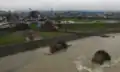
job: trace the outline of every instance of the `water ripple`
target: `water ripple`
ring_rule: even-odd
[[[78,57],[74,62],[78,71],[81,72],[87,72],[85,71],[90,72],[104,72],[104,68],[109,68],[115,66],[120,62],[120,58],[118,58],[114,60],[113,60],[110,62],[106,62],[102,65],[101,66],[99,65],[92,64],[90,60],[92,60],[84,56],[80,56],[82,57]]]

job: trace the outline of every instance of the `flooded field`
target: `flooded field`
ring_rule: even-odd
[[[54,55],[46,55],[44,54],[49,52],[49,51],[48,47],[38,49],[33,51],[29,51],[24,53],[20,53],[15,55],[9,56],[2,58],[0,58],[0,72],[78,72],[78,71],[74,62],[78,57],[82,58],[82,57],[86,58],[85,60],[83,59],[83,64],[86,64],[86,67],[92,68],[90,64],[88,62],[96,51],[100,49],[103,49],[107,51],[112,57],[112,61],[119,60],[120,56],[120,34],[110,34],[111,37],[106,38],[98,37],[100,36],[95,36],[87,38],[85,38],[69,42],[68,43],[68,44],[72,44],[67,51],[68,52],[60,52]],[[119,72],[120,70],[120,63],[118,63],[111,67],[106,68],[102,68],[102,70],[101,71],[100,67],[95,70],[91,71],[94,72]],[[79,71],[82,72],[90,72],[88,71]],[[111,36],[115,36],[114,38]]]

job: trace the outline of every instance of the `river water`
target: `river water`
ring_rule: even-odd
[[[32,51],[25,52],[23,53],[19,53],[15,55],[8,56],[6,57],[0,58],[0,72],[90,72],[89,70],[91,70],[91,72],[118,72],[120,71],[120,65],[119,61],[120,55],[120,35],[119,33],[117,34],[110,34],[111,37],[105,38],[104,38],[97,36],[90,37],[77,40],[69,42],[67,43],[73,45],[71,46],[70,46],[66,52],[62,51],[56,54],[52,55],[46,55],[49,51],[48,47],[42,48]],[[111,66],[109,63],[105,63],[102,67],[100,66],[91,64],[91,62],[90,61],[94,53],[99,49],[103,49],[107,51],[111,56],[112,57]],[[87,68],[83,70],[83,66]],[[109,67],[108,67],[104,65],[109,65]],[[111,36],[115,36],[114,38]],[[114,62],[118,61],[117,62],[117,63]],[[76,63],[77,61],[77,65]],[[78,58],[80,59],[77,59]]]

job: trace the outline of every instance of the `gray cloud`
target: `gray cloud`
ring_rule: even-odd
[[[34,9],[49,10],[52,8],[56,10],[120,10],[119,6],[120,2],[119,0],[0,0],[0,8],[3,9],[15,9],[13,10],[18,9],[26,9],[30,8]]]

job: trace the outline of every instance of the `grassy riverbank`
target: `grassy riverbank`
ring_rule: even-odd
[[[21,43],[25,42],[25,38],[22,32],[12,32],[14,33],[9,33],[2,36],[0,36],[0,45],[13,44]],[[39,32],[39,35],[44,38],[50,38],[63,35],[67,35],[69,33],[56,32]]]
[[[64,29],[71,30],[75,30],[82,31],[95,30],[104,30],[114,28],[120,28],[120,24],[109,24],[105,23],[107,24],[103,23],[93,23],[91,24],[61,24],[61,29],[64,30]]]
[[[94,32],[94,31],[97,32],[102,31],[103,32],[107,30],[113,31],[116,30],[120,30],[120,24],[110,24],[98,23],[95,23],[91,24],[62,24],[60,30],[65,31],[63,30],[74,31],[89,32],[89,31]],[[12,32],[14,33],[9,33],[2,35],[0,35],[0,45],[13,44],[17,43],[21,43],[25,41],[25,38],[22,32]],[[58,36],[62,35],[66,35],[69,33],[57,32],[38,32],[39,35],[44,38],[49,38]]]

